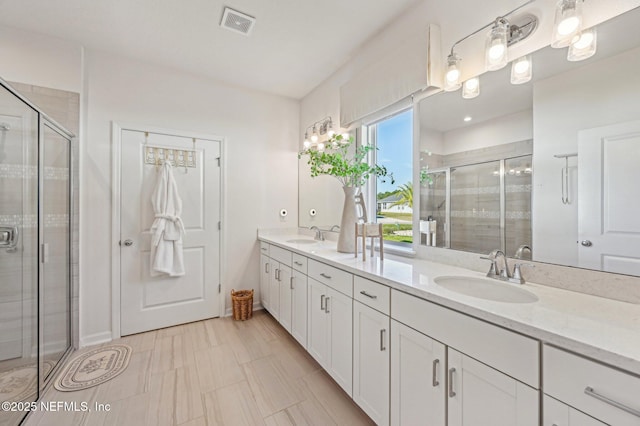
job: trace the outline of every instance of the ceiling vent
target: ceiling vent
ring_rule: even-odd
[[[244,35],[249,36],[253,29],[256,19],[253,17],[238,11],[225,7],[220,25],[224,28]]]

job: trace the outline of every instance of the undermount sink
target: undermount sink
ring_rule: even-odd
[[[504,283],[497,280],[460,276],[442,276],[434,279],[436,284],[451,291],[477,298],[494,301],[510,303],[532,303],[539,300],[536,295],[522,288],[518,287],[514,284]]]
[[[286,242],[294,244],[313,244],[317,243],[317,241],[312,239],[290,239],[292,240],[287,240]]]

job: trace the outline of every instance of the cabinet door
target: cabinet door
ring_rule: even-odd
[[[448,425],[453,426],[483,426],[487,425],[498,426],[537,426],[539,422],[539,414],[538,392],[534,389],[457,351],[448,348]]]
[[[279,320],[280,314],[279,308],[280,306],[279,300],[280,284],[279,280],[280,272],[280,264],[272,259],[271,260],[271,268],[269,298],[269,311],[273,317],[277,320]]]
[[[390,320],[388,316],[354,300],[353,305],[353,399],[377,425],[383,426],[389,424],[389,371],[390,347],[389,336]]]
[[[420,425],[445,426],[446,380],[446,364],[445,345],[392,319],[391,324],[391,424],[395,426],[403,425],[407,426]]]
[[[323,284],[309,277],[308,284],[308,351],[325,370],[327,369],[328,346],[329,338],[328,334],[329,330],[328,325],[327,315],[325,311],[325,302],[327,295],[327,287]]]
[[[260,289],[260,298],[262,306],[266,309],[270,310],[269,304],[270,294],[270,277],[272,268],[269,256],[262,254],[260,260],[261,260]]]
[[[329,347],[328,366],[327,371],[349,396],[352,396],[352,383],[353,361],[352,356],[353,352],[352,347],[353,341],[352,337],[353,333],[352,298],[330,288],[327,288],[327,296],[325,300],[325,311],[328,315],[329,319]]]
[[[543,402],[543,426],[606,426],[606,424],[587,415],[555,399],[545,395]]]
[[[281,325],[291,334],[292,303],[292,271],[291,267],[281,264],[280,263],[279,282],[279,317],[278,319]]]
[[[307,289],[308,285],[307,280],[307,276],[303,273],[294,269],[292,272],[292,288],[291,333],[296,340],[305,348],[307,348]]]

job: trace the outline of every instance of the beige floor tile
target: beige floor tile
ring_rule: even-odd
[[[336,423],[340,425],[357,425],[374,424],[343,390],[342,390],[324,370],[320,370],[304,377],[302,380],[306,385],[315,398]]]
[[[256,312],[251,320],[240,322],[227,318],[208,320],[126,337],[117,341],[131,345],[133,350],[128,368],[119,376],[99,386],[76,392],[60,392],[50,387],[43,400],[49,401],[86,402],[92,409],[96,402],[110,405],[110,411],[34,413],[25,424],[29,426],[56,426],[187,425],[191,426],[216,425],[317,425],[321,426],[371,424],[370,420],[287,332],[267,312]]]
[[[264,424],[263,418],[260,413],[247,382],[240,382],[211,392],[204,394],[204,399],[206,411],[207,425],[251,426]]]
[[[214,347],[201,351],[197,351],[195,354],[196,363],[195,364],[198,374],[200,388],[203,393],[209,392],[222,387],[245,380],[246,378],[242,368],[238,363],[235,357],[233,349],[227,343],[219,346]]]
[[[286,374],[285,369],[280,362],[275,356],[268,356],[248,363],[243,365],[249,384],[261,413],[265,417],[291,406],[301,401],[301,395],[297,385]]]

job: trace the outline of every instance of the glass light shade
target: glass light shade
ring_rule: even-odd
[[[551,46],[555,48],[560,48],[568,46],[574,38],[581,31],[582,21],[582,0],[560,0],[557,4],[555,16],[553,33]]]
[[[341,143],[345,144],[349,143],[350,135],[349,133],[342,133],[342,138]]]
[[[497,70],[503,68],[508,63],[507,44],[507,36],[509,28],[509,24],[504,20],[497,20],[487,37],[485,51],[485,65],[488,70]]]
[[[311,142],[309,140],[305,139],[303,143],[304,148],[306,149],[310,148],[311,144]]]
[[[323,143],[318,143],[317,148],[319,151],[323,151],[325,148],[325,144]]]
[[[574,40],[569,47],[567,58],[570,61],[580,61],[588,58],[594,55],[597,49],[597,32],[595,27],[585,30],[580,35],[575,37]]]
[[[532,60],[531,55],[527,55],[517,59],[512,62],[511,75],[511,84],[522,84],[527,82],[531,80],[532,76]]]
[[[332,138],[335,134],[336,133],[334,129],[333,130],[332,122],[330,119],[327,128],[327,134],[329,138]]]
[[[311,137],[311,141],[315,143],[316,142],[317,142],[319,138],[317,130],[317,129],[314,125]]]
[[[478,96],[480,92],[480,86],[478,77],[474,77],[463,82],[462,97],[466,99],[470,99],[474,98]]]
[[[459,63],[461,60],[455,53],[451,53],[447,59],[447,66],[445,76],[445,84],[444,91],[453,91],[458,90],[461,86],[460,80],[460,76]]]

